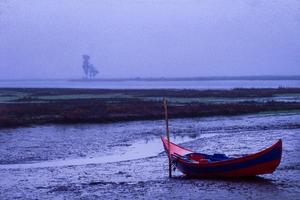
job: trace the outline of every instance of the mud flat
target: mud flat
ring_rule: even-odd
[[[161,199],[281,199],[299,199],[300,191],[300,162],[299,158],[300,124],[300,112],[296,111],[243,115],[177,119],[170,120],[172,141],[200,152],[210,153],[221,152],[231,155],[256,152],[276,142],[280,137],[283,141],[283,154],[282,161],[279,167],[273,174],[263,175],[249,179],[188,179],[176,170],[173,178],[169,180],[167,170],[167,158],[164,152],[159,137],[163,134],[165,129],[163,120],[125,122],[109,124],[45,125],[38,125],[30,127],[0,129],[0,199]]]
[[[8,88],[0,88],[0,127],[15,127],[39,124],[98,123],[116,122],[138,120],[144,120],[163,119],[162,99],[166,97],[170,103],[169,113],[171,118],[208,117],[206,116],[234,115],[264,112],[281,111],[300,110],[300,88],[255,89],[210,90],[153,89],[134,90],[126,89],[113,90],[105,89],[76,89]]]

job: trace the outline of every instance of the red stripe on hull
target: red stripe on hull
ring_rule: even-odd
[[[204,175],[194,174],[185,174],[187,175],[197,177],[241,177],[254,176],[262,174],[268,174],[274,172],[275,170],[278,166],[280,162],[280,158],[279,160],[276,160],[260,164],[255,165],[247,168],[237,169],[239,170],[234,170],[229,172],[215,173],[208,173]]]
[[[170,152],[176,163],[176,167],[185,174],[196,177],[230,177],[253,176],[263,174],[271,173],[277,168],[280,163],[282,154],[282,140],[278,140],[278,142],[268,148],[257,153],[252,154],[248,154],[247,156],[225,160],[212,162],[202,163],[196,162],[198,161],[192,162],[182,157],[179,157],[193,152],[192,150],[186,149],[174,143],[170,142]],[[168,152],[167,140],[165,137],[161,137],[166,151]]]

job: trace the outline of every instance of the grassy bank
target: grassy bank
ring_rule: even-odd
[[[17,88],[2,88],[0,91],[0,127],[13,127],[37,124],[58,123],[102,123],[123,121],[138,120],[163,119],[163,113],[162,100],[165,96],[169,101],[169,114],[171,118],[196,117],[224,115],[230,115],[247,114],[268,111],[277,111],[300,110],[300,88],[257,89],[210,90],[115,90],[93,89],[39,89],[29,88],[25,89]]]

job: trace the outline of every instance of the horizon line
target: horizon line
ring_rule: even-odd
[[[74,78],[76,77],[70,78],[31,78],[9,79],[0,79],[0,81],[103,81],[132,80],[136,81],[151,80],[171,80],[178,81],[183,80],[181,81],[188,80],[300,80],[300,74],[298,75],[241,75],[231,76],[233,75],[225,76],[203,76],[183,77],[185,76],[179,77],[167,77],[163,76],[159,77],[158,76],[148,77],[139,77],[141,76],[133,77],[102,77],[90,79],[84,77],[78,78],[80,77]]]

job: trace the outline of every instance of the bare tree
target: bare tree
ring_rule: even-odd
[[[83,60],[83,64],[82,67],[84,71],[85,77],[88,78],[92,79],[93,78],[99,73],[97,69],[91,64],[90,65],[89,59],[90,61],[90,56],[88,55],[84,55],[86,54],[82,55]]]

